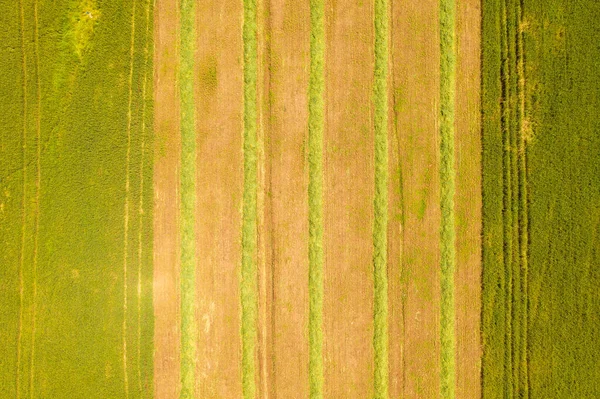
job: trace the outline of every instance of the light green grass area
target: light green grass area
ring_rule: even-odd
[[[441,373],[440,377],[441,397],[445,399],[455,398],[455,303],[454,298],[455,248],[455,231],[454,208],[455,180],[454,134],[455,112],[456,61],[455,0],[440,0],[440,153],[440,198],[441,220],[440,240],[441,282],[441,315],[440,319],[441,353]]]
[[[257,341],[257,321],[258,307],[257,284],[257,194],[258,187],[257,150],[257,72],[258,64],[257,53],[258,49],[257,36],[257,0],[244,0],[243,41],[244,120],[243,139],[244,175],[242,221],[242,250],[241,283],[240,288],[242,317],[241,324],[242,354],[242,391],[244,399],[254,399],[256,395],[256,385],[255,380],[256,368],[255,361]]]
[[[598,269],[600,212],[597,206],[600,196],[600,121],[595,117],[599,102],[600,78],[598,74],[600,6],[592,1],[574,4],[565,0],[541,1],[496,0],[483,3],[483,195],[484,203],[483,262],[483,397],[563,397],[594,398],[600,395],[598,360],[600,299],[596,288],[600,282]]]
[[[181,358],[180,370],[181,380],[181,399],[193,399],[195,394],[196,346],[197,333],[196,310],[196,270],[197,262],[195,229],[196,201],[196,132],[194,86],[194,45],[196,38],[195,0],[181,0],[180,7],[180,63],[178,72],[180,104],[181,161],[180,180],[181,260],[180,270],[181,292]]]
[[[325,61],[325,31],[324,10],[325,4],[323,0],[310,0],[310,52],[309,101],[309,118],[308,122],[309,142],[308,158],[309,176],[308,190],[309,220],[309,319],[308,327],[309,343],[309,383],[311,399],[318,399],[323,397],[324,376],[323,371],[323,297],[324,293],[323,274],[324,255],[323,248],[323,153],[325,77],[324,73]]]
[[[0,397],[103,398],[128,396],[133,398],[152,397],[152,195],[151,40],[152,2],[137,0],[135,10],[134,46],[132,51],[132,1],[96,2],[88,0],[54,3],[24,0],[0,3],[2,74],[0,88],[4,111],[0,121],[0,238],[4,246],[0,257]]]

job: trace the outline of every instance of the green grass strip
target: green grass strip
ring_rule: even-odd
[[[248,399],[254,399],[256,395],[255,370],[255,356],[257,337],[257,264],[256,260],[257,242],[257,9],[256,0],[244,0],[243,41],[244,117],[243,143],[244,167],[242,238],[241,293],[241,308],[242,314],[241,327],[242,349],[242,380],[243,398]]]
[[[180,7],[180,54],[179,79],[181,121],[180,120],[181,138],[181,169],[180,173],[181,213],[181,331],[181,388],[180,399],[194,398],[196,345],[195,339],[196,335],[195,300],[196,272],[195,219],[196,195],[196,146],[195,123],[195,108],[193,80],[194,62],[195,22],[195,0],[181,0]]]
[[[324,261],[323,242],[323,158],[324,110],[324,94],[325,88],[324,73],[325,51],[324,0],[310,0],[310,65],[309,88],[309,118],[308,123],[309,133],[309,178],[308,191],[309,213],[309,342],[309,382],[311,399],[322,398],[324,381],[322,349],[323,341],[322,325],[323,319],[323,265]]]
[[[374,81],[374,103],[375,169],[374,220],[373,238],[374,252],[373,256],[374,268],[374,335],[373,339],[374,351],[374,398],[379,399],[388,398],[388,291],[387,268],[387,234],[388,212],[388,110],[387,80],[388,66],[388,7],[387,0],[375,0],[375,43],[374,54],[375,58]]]
[[[441,262],[441,397],[446,399],[455,397],[455,320],[454,297],[455,244],[454,199],[455,187],[454,152],[455,82],[456,59],[455,36],[455,0],[440,0],[440,49],[441,53],[440,74],[440,122],[441,156],[440,174],[441,190],[441,223],[440,240]]]

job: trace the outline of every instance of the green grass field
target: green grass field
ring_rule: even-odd
[[[24,1],[0,3],[2,75],[0,88],[4,110],[1,117],[0,236],[3,246],[0,257],[0,397],[100,398],[152,396],[152,337],[153,333],[151,293],[152,273],[152,185],[150,180],[152,167],[152,79],[151,42],[152,4],[147,1],[119,1],[103,3],[101,11],[93,0],[55,3]]]
[[[596,289],[600,275],[597,271],[600,186],[599,162],[600,148],[599,123],[596,117],[600,79],[598,72],[598,26],[600,6],[594,2],[571,3],[564,1],[508,1],[484,1],[483,18],[483,177],[484,181],[483,380],[483,397],[498,397],[503,393],[509,397],[593,398],[600,395],[598,356],[600,337],[597,330],[600,301]]]

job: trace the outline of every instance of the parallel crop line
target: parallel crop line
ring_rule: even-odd
[[[309,171],[308,193],[309,219],[309,317],[308,325],[309,341],[309,387],[311,399],[319,399],[323,397],[323,387],[324,383],[322,350],[323,342],[323,298],[324,294],[323,273],[324,254],[323,249],[323,153],[324,115],[324,93],[325,87],[324,74],[325,52],[324,0],[310,0],[310,67],[308,101],[308,139],[309,151],[308,155]]]
[[[180,211],[181,221],[181,271],[180,275],[181,291],[181,399],[190,399],[194,397],[196,360],[196,317],[195,313],[196,303],[196,252],[195,221],[196,199],[196,131],[194,88],[193,82],[194,64],[194,45],[196,36],[195,27],[195,0],[181,0],[180,14],[180,60],[179,79],[181,122],[181,166],[180,177],[181,207]]]
[[[374,24],[375,38],[374,55],[375,59],[374,78],[374,105],[375,177],[373,242],[374,250],[373,256],[374,270],[374,334],[373,338],[374,354],[374,397],[378,399],[388,398],[388,378],[389,374],[388,365],[388,290],[387,267],[387,235],[388,213],[388,102],[387,84],[388,64],[388,0],[375,0],[375,19]]]
[[[38,2],[34,1],[34,44],[35,54],[36,76],[37,117],[36,120],[36,164],[36,185],[35,218],[34,248],[33,259],[33,276],[32,321],[31,344],[31,350],[30,393],[30,397],[34,397],[35,353],[36,315],[37,287],[37,268],[39,248],[39,229],[41,189],[41,92],[40,73],[39,50],[38,13]]]
[[[22,71],[23,109],[23,123],[22,140],[23,160],[22,167],[23,187],[22,200],[23,204],[22,213],[21,249],[19,271],[19,317],[17,341],[17,362],[16,385],[16,398],[20,399],[21,385],[20,379],[21,363],[22,330],[24,311],[23,313],[24,291],[24,280],[23,271],[25,259],[26,214],[27,209],[26,204],[27,198],[26,194],[27,164],[26,159],[27,141],[27,109],[28,105],[27,100],[27,66],[25,50],[24,23],[24,17],[23,0],[19,2],[20,9],[21,27],[22,65],[23,69]]]
[[[125,397],[129,398],[129,388],[127,364],[127,316],[128,286],[127,282],[128,276],[128,250],[129,208],[130,176],[131,138],[132,110],[132,102],[133,92],[132,88],[133,80],[133,70],[135,39],[135,24],[136,0],[133,0],[132,8],[131,29],[130,62],[128,85],[128,102],[127,125],[127,140],[125,188],[124,219],[123,260],[123,313],[122,337],[123,357],[123,368]]]
[[[441,216],[440,246],[441,258],[441,395],[444,398],[455,398],[455,325],[454,292],[455,246],[454,196],[455,192],[454,147],[455,86],[456,60],[455,37],[455,0],[440,0],[440,50],[441,54],[440,71],[440,145],[441,155],[440,174],[441,196],[440,200]]]
[[[254,399],[256,394],[255,363],[257,336],[257,264],[256,260],[257,246],[257,184],[258,180],[257,169],[257,9],[256,0],[244,0],[243,23],[243,69],[244,91],[243,158],[244,177],[243,190],[242,231],[242,255],[240,295],[242,316],[241,325],[242,351],[242,391],[244,399]]]

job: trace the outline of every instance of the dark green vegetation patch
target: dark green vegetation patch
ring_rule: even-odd
[[[600,98],[600,46],[600,3],[593,1],[574,2],[565,0],[492,0],[483,2],[483,189],[484,201],[483,350],[483,397],[600,398],[600,330],[600,295],[597,288],[600,284],[600,241],[598,237],[600,221],[600,120],[597,115]]]

